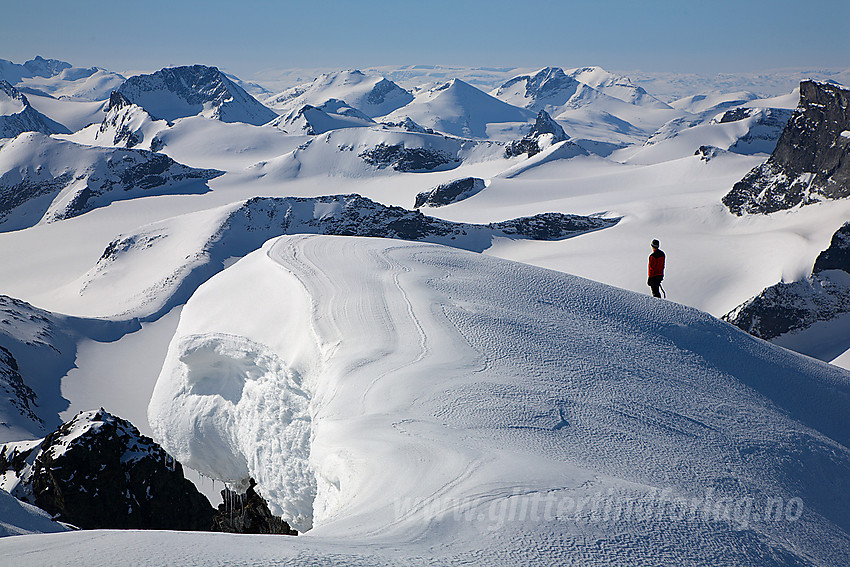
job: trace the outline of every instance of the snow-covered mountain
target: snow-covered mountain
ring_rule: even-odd
[[[747,213],[769,213],[818,202],[824,199],[836,199],[850,196],[850,91],[828,83],[805,81],[800,85],[800,103],[787,124],[770,158],[763,164],[755,168],[746,176],[723,198],[723,203],[736,215]]]
[[[71,133],[66,128],[45,116],[30,106],[28,99],[8,82],[0,79],[0,138],[13,138],[22,133],[32,131],[46,134],[61,133]]]
[[[695,310],[555,272],[436,245],[351,237],[297,236],[275,239],[201,286],[184,308],[148,411],[156,436],[182,461],[208,474],[237,484],[252,476],[275,507],[302,529],[312,526],[308,546],[358,542],[345,552],[348,563],[391,546],[395,557],[413,561],[426,549],[430,561],[453,563],[475,551],[476,562],[513,565],[527,542],[548,542],[533,555],[548,564],[579,556],[586,565],[654,563],[660,550],[680,563],[711,564],[720,556],[751,565],[773,556],[780,565],[804,560],[825,565],[845,561],[850,461],[849,378],[846,372],[774,347]],[[780,500],[789,520],[774,521],[771,506]],[[596,496],[601,503],[576,508],[576,502]]]
[[[340,72],[323,74],[308,84],[293,87],[281,93],[264,100],[266,105],[284,114],[290,113],[308,105],[321,108],[329,101],[337,99],[373,118],[386,115],[404,106],[413,100],[413,95],[393,82],[378,75],[367,75],[358,70]]]
[[[643,88],[634,84],[628,77],[611,73],[597,66],[575,68],[566,72],[568,76],[604,94],[634,105],[652,108],[666,109],[671,107],[650,94]]]
[[[367,127],[376,124],[373,120],[358,110],[337,99],[331,99],[319,107],[305,105],[297,110],[275,120],[270,124],[288,132],[312,135],[322,134],[331,130],[358,127]]]
[[[132,80],[138,100],[121,91],[95,102],[26,93],[28,105],[73,133],[26,132],[0,141],[0,177],[5,213],[0,238],[0,439],[28,451],[53,428],[90,408],[107,407],[177,452],[187,474],[211,500],[227,494],[217,525],[229,532],[269,516],[249,487],[309,533],[299,539],[121,530],[0,538],[0,557],[14,565],[97,564],[201,564],[506,565],[754,565],[844,567],[849,562],[850,376],[847,314],[832,317],[850,296],[850,270],[811,263],[850,216],[850,199],[829,199],[776,214],[735,216],[721,201],[732,186],[761,164],[801,94],[773,88],[772,73],[726,89],[723,76],[682,89],[686,75],[671,78],[664,106],[644,74],[617,75],[592,67],[561,69],[410,67],[395,72],[365,69],[363,73],[292,73],[288,112],[265,123],[246,109],[264,111],[209,67],[176,67]],[[813,288],[794,308],[828,307],[830,318],[765,342],[714,319],[781,280]],[[816,98],[799,126],[812,132],[798,150],[835,157],[843,147],[839,101]],[[0,491],[0,534],[63,529]],[[484,94],[511,79],[520,99],[582,93],[558,114],[540,113]],[[646,297],[646,256],[655,237],[667,253],[666,301]],[[52,81],[70,68],[47,60],[33,63]],[[758,314],[761,324],[780,318],[785,307],[777,302]],[[127,472],[118,465],[90,457],[96,473]],[[843,176],[843,154],[817,166]],[[403,104],[385,116],[365,107],[373,104]],[[819,356],[832,366],[782,350],[780,346]],[[431,216],[408,210],[419,198]]]
[[[558,240],[613,226],[619,219],[557,214],[541,215],[482,225],[450,222],[398,207],[388,207],[357,195],[342,195],[316,198],[258,198],[163,221],[142,228],[132,234],[122,235],[108,245],[95,266],[73,285],[84,300],[89,298],[98,315],[155,319],[187,300],[198,286],[223,268],[225,264],[258,248],[268,239],[284,234],[304,233],[377,237],[435,242],[477,251],[488,249],[496,238]]]
[[[824,360],[832,360],[850,348],[850,340],[846,332],[850,310],[850,223],[846,223],[834,234],[829,247],[818,255],[810,275],[800,281],[777,283],[744,303],[722,318],[753,335]]]
[[[155,195],[172,194],[195,194],[209,191],[205,182],[220,175],[220,171],[195,169],[175,162],[165,155],[143,150],[92,148],[66,141],[60,141],[38,133],[23,133],[0,148],[0,230],[11,231],[32,226],[40,222],[49,223],[77,216],[115,201]]]
[[[490,93],[495,97],[511,104],[537,112],[543,110],[552,115],[557,116],[566,110],[578,108],[608,97],[603,93],[565,73],[563,69],[556,67],[547,67],[531,75],[522,75],[512,78]]]
[[[106,115],[94,134],[94,141],[107,145],[129,148],[140,147],[151,149],[151,143],[157,133],[168,126],[164,120],[156,121],[141,107],[132,103],[117,91],[112,91],[106,111]]]
[[[66,62],[38,57],[22,64],[16,64],[7,60],[0,59],[0,80],[6,80],[23,92],[51,97],[82,101],[101,101],[108,97],[110,92],[122,84],[126,78],[117,73],[94,67],[90,68],[77,68]]]
[[[270,160],[257,163],[250,169],[262,177],[273,179],[289,179],[325,175],[359,178],[402,172],[430,172],[453,170],[465,163],[489,160],[504,161],[504,145],[484,140],[477,141],[438,134],[419,133],[380,125],[372,128],[349,128],[332,130],[308,140],[290,152]]]
[[[171,121],[185,117],[199,115],[227,122],[243,122],[255,125],[266,124],[277,117],[276,113],[262,104],[214,67],[196,65],[192,66],[169,67],[148,75],[139,75],[129,78],[117,89],[127,100],[143,108],[154,118]]]
[[[458,79],[454,79],[417,95],[413,101],[384,117],[388,121],[401,121],[408,117],[422,126],[452,135],[468,138],[488,138],[488,124],[517,123],[523,125],[533,120],[536,113],[504,102]]]

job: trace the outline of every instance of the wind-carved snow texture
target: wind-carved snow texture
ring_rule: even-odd
[[[68,129],[40,113],[31,107],[28,99],[7,81],[0,80],[0,138],[13,138],[24,132],[36,131],[46,134],[61,133],[71,133]]]
[[[373,239],[305,235],[277,238],[203,285],[186,305],[148,410],[157,439],[180,459],[221,480],[253,474],[270,502],[314,526],[310,542],[332,541],[353,558],[373,542],[391,542],[395,554],[425,552],[433,562],[515,565],[535,542],[558,542],[533,552],[545,564],[563,564],[580,556],[584,565],[675,563],[697,565],[738,564],[841,565],[850,560],[850,418],[850,377],[846,372],[770,345],[696,310],[556,272],[436,245]],[[624,514],[604,520],[604,510],[557,512],[559,503],[597,496],[614,506],[623,499],[650,501],[664,490],[696,511]],[[794,520],[764,521],[772,498],[804,501],[806,510]],[[741,503],[749,504],[747,515],[702,513],[703,503]],[[294,437],[286,431],[307,405],[309,434]],[[510,512],[551,497],[550,520],[530,512]],[[288,442],[279,444],[256,436],[272,427]],[[266,406],[255,401],[264,395],[296,404],[287,411],[273,400]],[[198,392],[190,376],[195,372],[212,378]]]
[[[426,216],[419,212],[380,204],[357,195],[339,195],[313,198],[255,198],[209,211],[205,211],[152,224],[135,233],[121,236],[108,245],[98,262],[79,282],[81,296],[97,299],[98,315],[156,319],[176,305],[184,303],[199,285],[221,269],[227,260],[244,255],[260,247],[268,239],[285,234],[305,233],[377,237],[434,242],[480,252],[490,247],[494,238],[514,238],[544,240],[559,240],[614,226],[620,219],[549,213],[483,225],[456,223]],[[123,290],[118,303],[112,305],[104,299],[112,288]]]
[[[96,148],[54,139],[39,133],[23,133],[0,148],[0,231],[11,231],[29,227],[42,222],[48,223],[75,217],[118,200],[125,200],[139,197],[173,194],[200,194],[208,191],[207,181],[224,173],[218,170],[193,168],[178,163],[165,155],[143,150]]]
[[[169,377],[180,381],[184,404],[176,414],[167,418],[181,423],[157,423],[183,431],[183,423],[193,421],[192,416],[201,413],[203,418],[195,420],[188,444],[175,445],[177,459],[205,475],[224,481],[233,489],[246,491],[249,477],[256,480],[264,497],[273,505],[273,513],[280,515],[300,532],[311,528],[311,511],[316,492],[316,479],[309,466],[311,426],[310,395],[300,382],[302,378],[266,346],[244,337],[222,334],[185,335],[171,352],[178,352],[175,373]],[[173,441],[176,436],[158,428],[158,436]],[[266,455],[280,455],[280,459],[268,461]]]
[[[131,102],[143,108],[153,117],[171,122],[180,118],[198,115],[227,122],[242,122],[259,126],[269,122],[279,116],[274,111],[264,106],[214,67],[197,65],[165,68],[152,74],[133,76],[118,88],[118,92]]]
[[[765,163],[753,169],[723,197],[723,203],[736,215],[761,213],[767,214],[828,199],[838,199],[850,196],[850,139],[841,134],[850,129],[850,91],[829,83],[805,81],[800,84],[800,103],[785,127],[773,153]]]
[[[800,336],[817,325],[836,320],[850,312],[850,223],[846,223],[834,234],[829,247],[817,257],[811,275],[800,281],[775,284],[723,316],[723,319],[755,336],[769,341],[788,334]],[[816,344],[794,349],[823,359],[830,360],[850,348],[850,341],[843,328],[827,329],[815,338]],[[786,339],[794,341],[793,336]]]

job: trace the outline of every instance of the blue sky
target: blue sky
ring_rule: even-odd
[[[4,0],[0,5],[0,57],[20,63],[37,55],[65,60],[77,66],[97,66],[121,72],[151,71],[170,65],[202,63],[217,66],[246,78],[266,69],[422,64],[507,67],[599,65],[614,70],[733,72],[794,67],[850,68],[850,1],[844,0],[713,0],[698,2],[675,0],[584,0],[579,2],[544,0],[472,0],[370,1],[315,0],[311,2],[244,0],[110,2],[87,0]]]

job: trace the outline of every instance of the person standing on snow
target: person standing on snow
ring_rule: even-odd
[[[651,287],[653,297],[661,297],[661,282],[663,279],[665,263],[665,253],[659,249],[660,242],[655,238],[651,243],[653,252],[649,255],[648,270],[648,276],[647,285]]]

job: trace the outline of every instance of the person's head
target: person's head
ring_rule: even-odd
[[[659,248],[660,244],[659,240],[655,239],[654,238],[651,242],[651,247],[655,250],[657,250]]]

